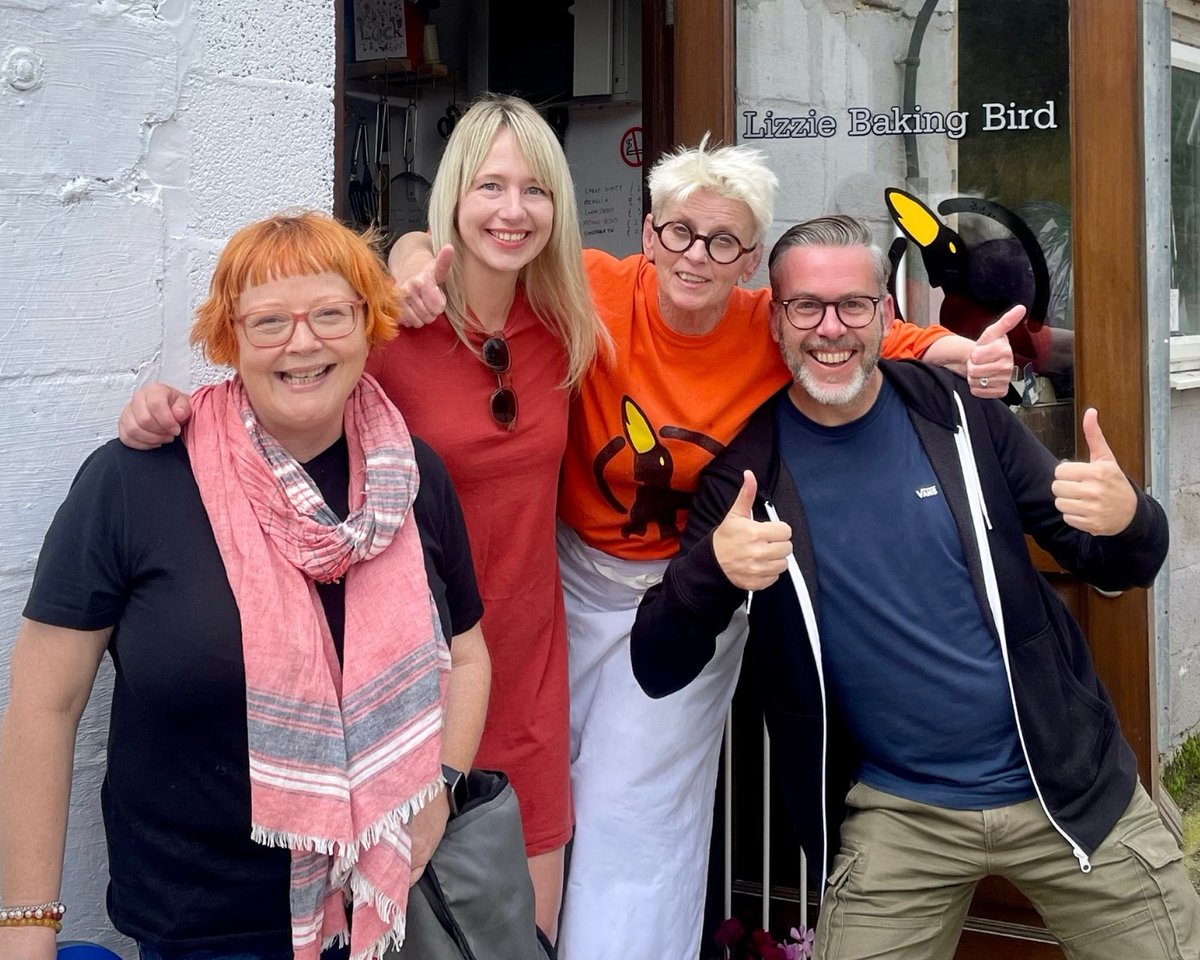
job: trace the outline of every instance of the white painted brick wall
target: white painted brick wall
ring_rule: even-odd
[[[6,505],[0,525],[0,708],[6,703],[11,647],[42,536],[75,471],[89,451],[113,435],[116,415],[136,384],[160,377],[185,387],[214,375],[194,360],[186,342],[191,311],[205,290],[216,252],[235,227],[288,205],[330,208],[332,198],[334,35],[333,0],[205,0],[0,0],[0,416],[0,501]],[[70,904],[64,937],[97,940],[132,958],[133,947],[110,929],[104,911],[106,860],[98,804],[111,680],[106,662],[80,728],[62,898]]]

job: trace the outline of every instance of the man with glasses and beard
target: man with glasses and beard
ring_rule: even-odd
[[[1024,535],[1029,534],[1067,570],[1105,591],[1149,585],[1165,558],[1169,533],[1162,508],[1124,476],[1105,440],[1094,409],[1083,415],[1088,462],[1059,464],[1000,401],[975,398],[961,379],[925,365],[879,359],[880,342],[895,313],[886,289],[888,262],[860,220],[833,215],[802,223],[786,232],[771,252],[772,333],[794,381],[763,405],[700,477],[678,556],[642,601],[630,641],[634,673],[645,692],[660,698],[688,686],[714,654],[717,637],[739,607],[749,604],[748,672],[760,686],[772,739],[788,756],[779,771],[815,879],[824,895],[814,955],[822,960],[884,956],[892,960],[952,958],[975,885],[987,874],[1003,875],[1029,897],[1072,958],[1200,956],[1200,900],[1190,886],[1178,847],[1137,778],[1135,758],[1095,670],[1082,631],[1030,562]]]

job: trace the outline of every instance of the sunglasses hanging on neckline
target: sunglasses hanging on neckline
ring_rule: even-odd
[[[495,374],[497,381],[497,388],[489,397],[489,410],[494,421],[505,430],[512,431],[515,427],[518,411],[517,396],[509,378],[512,362],[511,350],[507,341],[502,334],[493,334],[486,339],[482,345],[480,355],[483,363]]]

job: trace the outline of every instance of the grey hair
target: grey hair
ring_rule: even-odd
[[[886,255],[875,242],[868,226],[864,220],[845,215],[828,215],[801,222],[788,229],[773,246],[768,262],[768,269],[773,293],[778,294],[777,264],[789,250],[799,247],[865,247],[871,256],[879,291],[885,292],[891,271],[891,264]]]
[[[706,133],[697,147],[683,147],[663,157],[654,165],[647,178],[651,199],[652,216],[659,221],[667,205],[684,201],[698,190],[705,190],[725,199],[744,203],[750,210],[754,234],[750,244],[758,244],[766,234],[772,222],[778,178],[766,165],[763,152],[745,145],[709,146],[710,134]]]

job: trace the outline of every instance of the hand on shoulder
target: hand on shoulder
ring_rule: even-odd
[[[118,436],[123,444],[133,449],[148,450],[170,442],[181,433],[182,426],[190,417],[192,412],[188,394],[161,382],[154,382],[137,391],[123,409],[118,420]]]
[[[417,328],[433,323],[446,309],[446,297],[442,286],[448,278],[454,257],[454,248],[449,245],[443,246],[435,257],[424,234],[404,236],[394,247],[389,257],[388,267],[402,300],[399,322],[401,326]]]

